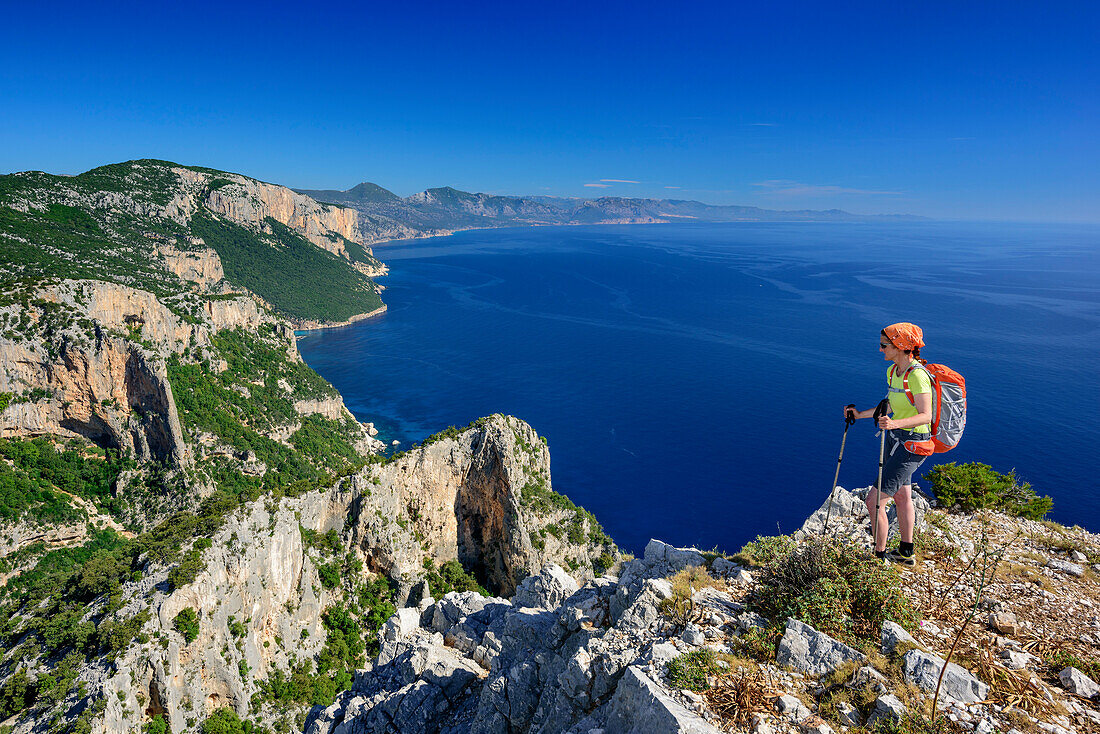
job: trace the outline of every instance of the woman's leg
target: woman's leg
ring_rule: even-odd
[[[877,536],[874,535],[874,527],[872,519],[872,536],[877,538],[878,543],[875,552],[884,552],[889,529],[886,512],[886,506],[891,498],[883,492],[878,503],[879,507],[878,518],[878,529]],[[877,488],[872,487],[869,492],[865,500],[868,511],[869,518],[875,518]]]
[[[913,534],[915,513],[911,495],[911,484],[907,484],[900,487],[894,498],[897,511],[899,530],[901,541],[908,543],[913,543]]]

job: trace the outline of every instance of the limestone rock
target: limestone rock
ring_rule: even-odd
[[[420,611],[414,608],[405,607],[400,609],[387,621],[382,630],[382,639],[389,641],[397,641],[406,638],[415,630],[419,628],[420,618]]]
[[[298,232],[319,247],[341,257],[347,258],[346,250],[340,238],[329,238],[330,233],[359,244],[362,240],[359,229],[358,212],[353,209],[320,204],[308,197],[281,186],[263,183],[242,176],[230,175],[232,183],[210,192],[205,203],[210,209],[236,222],[256,226],[263,226],[265,217],[270,217]],[[182,169],[173,169],[189,179],[193,172]]]
[[[711,566],[711,571],[715,574],[721,577],[727,577],[732,575],[741,570],[741,567],[725,558],[719,557],[714,560]]]
[[[864,722],[863,718],[857,708],[850,703],[844,700],[837,702],[836,707],[842,725],[849,726],[861,726]]]
[[[1081,565],[1058,559],[1050,559],[1046,565],[1051,569],[1077,577],[1082,577],[1084,574],[1084,569]]]
[[[883,653],[888,655],[893,653],[899,643],[906,643],[914,646],[918,645],[917,641],[902,627],[898,624],[889,620],[885,620],[882,625],[881,634],[881,649]]]
[[[777,697],[775,704],[776,710],[785,715],[795,722],[800,722],[806,719],[811,715],[810,711],[797,696],[788,694]]]
[[[892,694],[886,694],[879,697],[875,700],[873,709],[867,719],[867,725],[872,726],[878,721],[883,720],[890,722],[896,722],[901,721],[902,717],[906,714],[906,707],[897,697]]]
[[[687,644],[694,646],[701,646],[705,644],[706,638],[702,630],[699,626],[693,623],[689,623],[685,628],[680,638]]]
[[[1100,686],[1076,667],[1067,667],[1059,672],[1059,679],[1065,689],[1072,693],[1085,698],[1094,698],[1100,691]]]
[[[828,518],[830,535],[836,535],[869,542],[864,528],[870,527],[864,498],[875,490],[873,486],[848,491],[839,485],[831,497],[827,497],[825,501],[803,524],[795,534],[799,536],[818,536],[823,534]],[[924,515],[930,508],[929,502],[919,492],[913,492],[913,504],[915,512],[915,527],[919,532],[925,528]],[[898,532],[895,506],[891,502],[887,509],[887,516],[890,523],[889,539],[896,537]]]
[[[1004,660],[1005,667],[1014,670],[1021,670],[1026,668],[1035,657],[1025,652],[1007,649],[1000,652],[1000,657]]]
[[[989,626],[1001,634],[1015,636],[1019,634],[1020,630],[1020,625],[1014,613],[1002,611],[990,614],[988,621]]]
[[[515,593],[517,582],[552,562],[560,565],[580,561],[575,576],[582,581],[593,577],[593,564],[603,554],[615,555],[614,547],[588,538],[590,520],[574,511],[547,506],[535,496],[533,477],[538,477],[544,491],[550,491],[549,451],[532,428],[516,418],[494,415],[459,433],[413,450],[381,468],[367,467],[351,478],[349,488],[352,493],[350,531],[353,545],[369,550],[370,565],[394,578],[421,576],[425,554],[438,565],[457,559],[466,567],[480,570],[491,591],[507,597]],[[552,524],[573,522],[575,517],[586,539],[578,546],[540,530]],[[429,544],[425,551],[420,539]]]
[[[706,560],[699,551],[693,548],[678,548],[651,538],[645,549],[644,556],[644,562],[658,574],[665,576],[671,575],[690,566],[706,566]]]
[[[528,577],[520,583],[514,596],[512,602],[515,606],[551,609],[558,607],[571,595],[579,589],[578,583],[559,566],[555,564],[546,564],[540,569],[539,573]]]
[[[823,720],[819,717],[815,716],[811,716],[801,722],[799,728],[804,734],[833,734],[833,729]]]
[[[776,660],[780,665],[792,668],[800,672],[815,675],[823,675],[835,669],[846,661],[867,659],[863,654],[798,620],[790,619],[778,648]]]
[[[684,734],[717,734],[718,730],[700,717],[677,703],[657,685],[638,666],[629,666],[623,675],[608,706],[606,734],[633,734],[644,731]]]
[[[940,697],[964,703],[973,703],[984,700],[988,694],[988,686],[956,663],[949,663],[943,677]],[[942,658],[922,650],[915,649],[907,652],[903,658],[903,674],[906,680],[929,692],[935,691],[940,672],[945,662]]]
[[[874,691],[881,693],[885,693],[888,689],[887,681],[885,677],[871,666],[867,665],[856,670],[849,682],[847,687],[854,688],[869,688]]]

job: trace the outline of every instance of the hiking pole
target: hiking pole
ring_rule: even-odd
[[[835,491],[838,481],[840,467],[844,451],[848,429],[856,420],[854,416],[855,404],[849,404],[845,410],[845,426],[840,451],[837,462],[836,471],[829,496],[827,514],[826,520],[822,532],[822,538],[828,534],[828,528]]]
[[[880,457],[878,469],[878,478],[876,486],[876,499],[874,517],[872,522],[873,528],[873,552],[877,552],[877,540],[879,520],[882,478],[885,452],[885,448],[886,430],[880,428],[881,439],[880,444]],[[879,419],[889,411],[889,401],[885,397],[876,408],[872,417],[877,427]]]

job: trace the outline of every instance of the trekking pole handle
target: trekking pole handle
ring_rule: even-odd
[[[884,398],[877,406],[873,415],[873,420],[876,426],[876,428],[880,418],[888,413],[890,408],[888,399]]]
[[[856,412],[856,408],[855,404],[850,404],[846,406],[845,415],[845,422],[846,426],[845,431],[850,426],[854,424],[856,420],[855,414]]]

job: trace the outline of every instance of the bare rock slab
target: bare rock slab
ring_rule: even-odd
[[[918,646],[917,642],[900,624],[887,620],[883,622],[881,632],[881,649],[884,654],[888,655],[893,653],[899,643],[906,643],[913,646]]]
[[[539,573],[528,577],[519,584],[512,601],[515,606],[520,607],[551,609],[558,607],[570,596],[579,590],[579,585],[566,571],[556,564],[545,564]]]
[[[1084,569],[1081,565],[1058,559],[1052,559],[1047,562],[1047,567],[1057,571],[1071,575],[1078,578],[1084,576]]]
[[[940,695],[954,701],[965,703],[975,703],[986,699],[990,687],[965,669],[953,663],[949,663],[943,677]],[[907,652],[903,658],[903,674],[906,680],[929,692],[935,692],[941,670],[946,662],[942,658],[922,650],[915,649]]]
[[[889,722],[899,722],[906,713],[906,708],[902,702],[897,697],[892,694],[886,694],[879,697],[875,700],[874,707],[868,717],[867,721],[868,727],[873,725],[880,720],[885,720]]]
[[[638,666],[629,666],[623,675],[608,706],[607,723],[605,729],[606,734],[634,734],[638,732],[667,732],[671,734],[719,734],[719,730],[674,700]]]
[[[1074,694],[1087,698],[1092,698],[1100,692],[1100,686],[1076,667],[1068,667],[1059,672],[1059,679],[1065,689]]]
[[[866,661],[865,655],[800,621],[791,618],[788,623],[783,637],[779,645],[776,660],[780,665],[792,668],[799,672],[820,676],[829,673],[844,663],[850,661]]]

